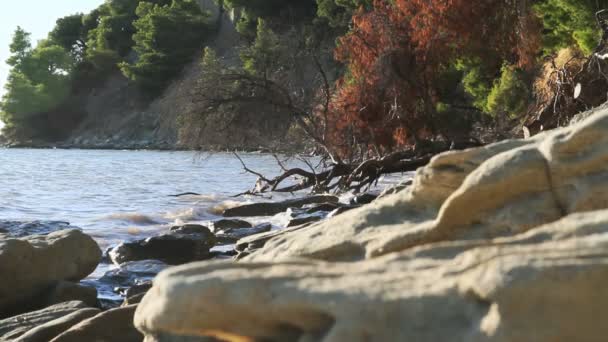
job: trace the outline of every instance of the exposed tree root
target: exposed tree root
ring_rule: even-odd
[[[308,166],[310,170],[299,168],[288,168],[275,156],[279,165],[284,172],[275,178],[269,178],[260,173],[250,169],[244,162],[237,153],[233,153],[241,163],[246,172],[256,175],[258,178],[253,189],[239,195],[257,195],[269,192],[289,193],[308,189],[314,193],[340,192],[351,191],[355,193],[368,190],[384,175],[414,171],[428,163],[434,155],[452,149],[459,149],[482,145],[477,140],[463,143],[428,143],[423,147],[416,147],[406,150],[391,153],[382,157],[366,159],[361,161],[349,163],[338,161],[331,161],[318,171],[306,159],[299,159]],[[321,164],[325,164],[326,160],[323,160]]]

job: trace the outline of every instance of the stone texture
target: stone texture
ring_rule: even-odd
[[[64,281],[60,281],[50,290],[47,296],[45,305],[50,305],[68,301],[80,300],[89,306],[94,307],[97,305],[97,291],[95,287],[81,285],[81,284]]]
[[[131,305],[106,311],[83,321],[52,339],[51,342],[80,342],[84,341],[115,342],[142,342],[143,336],[133,327],[133,316],[137,305]]]
[[[603,108],[576,125],[537,135],[531,139],[506,141],[476,149],[449,152],[435,157],[428,166],[418,170],[411,186],[404,190],[376,200],[371,204],[308,227],[298,227],[244,238],[235,247],[245,255],[239,263],[223,262],[195,263],[165,270],[155,279],[153,288],[145,295],[135,314],[135,324],[150,340],[177,341],[184,336],[213,336],[232,341],[266,340],[271,341],[501,341],[547,342],[586,341],[604,341],[608,330],[603,318],[608,314],[608,291],[603,291],[608,277],[608,109]]]
[[[84,308],[51,321],[35,327],[19,337],[15,342],[47,342],[77,324],[84,320],[94,316],[100,313],[100,310],[95,308]]]
[[[141,303],[135,315],[136,326],[148,336],[163,335],[213,335],[219,337],[244,337],[277,341],[603,341],[608,329],[603,322],[608,310],[608,292],[602,290],[608,278],[608,211],[572,215],[560,221],[513,237],[438,243],[355,263],[332,263],[310,260],[297,260],[278,263],[260,262],[234,263],[196,263],[163,271]]]
[[[31,298],[39,296],[60,281],[79,281],[94,271],[100,260],[102,255],[100,248],[92,238],[77,230],[64,230],[45,235],[35,235],[17,239],[0,239],[0,278],[11,281],[0,282],[0,316],[5,313],[14,311],[22,307],[29,306],[26,302]]]
[[[0,341],[11,341],[21,336],[33,328],[55,320],[83,309],[87,308],[85,303],[78,301],[72,301],[54,305],[43,309],[11,317],[6,319],[0,320]]]

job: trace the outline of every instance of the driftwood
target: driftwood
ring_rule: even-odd
[[[234,153],[235,157],[240,161],[245,171],[258,177],[255,186],[250,191],[234,196],[249,195],[258,195],[268,192],[274,192],[289,193],[308,189],[314,193],[341,192],[350,191],[357,193],[367,190],[376,183],[382,175],[414,171],[428,163],[434,155],[448,150],[465,148],[482,145],[477,140],[463,143],[431,143],[424,147],[416,147],[401,151],[394,152],[381,157],[367,159],[362,161],[349,163],[333,160],[319,171],[304,159],[299,159],[308,166],[309,170],[301,168],[288,168],[275,156],[277,162],[284,172],[277,177],[269,178],[260,173],[250,169],[238,154]],[[296,180],[287,184],[287,180]]]

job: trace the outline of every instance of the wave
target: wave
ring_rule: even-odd
[[[147,215],[139,213],[117,213],[106,216],[102,220],[118,220],[127,222],[140,225],[155,225],[163,223]]]
[[[242,202],[231,200],[227,200],[219,203],[207,209],[208,212],[214,215],[222,215],[225,210],[231,208],[241,205],[245,204],[247,204]]]

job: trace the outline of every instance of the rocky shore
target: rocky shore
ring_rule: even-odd
[[[511,140],[464,151],[453,151],[436,156],[428,166],[419,169],[411,183],[406,183],[379,196],[367,195],[342,204],[336,197],[321,195],[274,203],[257,203],[226,209],[224,218],[208,225],[177,225],[161,235],[142,240],[125,242],[103,253],[90,237],[64,224],[61,230],[45,234],[35,226],[16,223],[0,225],[0,276],[11,281],[0,285],[0,340],[13,341],[397,341],[604,341],[606,333],[603,322],[608,295],[603,289],[608,275],[608,109],[600,109],[577,124],[522,140]],[[99,280],[124,295],[123,303],[92,302],[90,282],[84,279],[102,261],[119,265]],[[264,223],[252,224],[253,218],[285,212],[291,219],[283,230]]]

